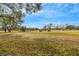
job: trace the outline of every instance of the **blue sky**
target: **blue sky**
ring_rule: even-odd
[[[42,9],[39,11],[35,13],[28,15],[30,14],[26,14],[25,18],[24,16],[23,19],[24,21],[23,26],[30,27],[36,27],[41,28],[45,25],[50,23],[54,24],[58,25],[57,24],[61,25],[64,24],[62,25],[66,24],[75,25],[79,25],[79,4],[75,3],[73,4],[61,3],[57,4],[59,3],[54,4],[56,3],[50,3],[48,4],[42,4]]]

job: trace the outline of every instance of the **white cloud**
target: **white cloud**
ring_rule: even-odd
[[[61,17],[65,15],[67,15],[61,11],[51,10],[42,10],[38,12],[31,15],[29,16],[38,16],[36,17],[40,16],[48,18],[52,18]]]

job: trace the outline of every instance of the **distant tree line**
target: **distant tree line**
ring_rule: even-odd
[[[52,24],[47,24],[49,25],[45,25],[41,30],[49,31],[54,30],[79,30],[79,26],[73,25],[67,25],[69,24],[63,25],[59,25],[55,26]]]
[[[29,31],[35,31],[40,29],[36,28],[30,28],[22,26],[22,28],[21,26],[19,30],[22,32]]]
[[[44,26],[42,26],[44,27],[40,29],[38,28],[33,28],[23,27],[25,26],[20,27],[20,31],[24,32],[27,31],[35,31],[36,30],[40,32],[45,31],[51,32],[53,30],[63,30],[61,31],[68,30],[79,30],[79,26],[73,25],[67,25],[69,24],[63,25],[58,25],[54,26],[53,24],[48,24]]]

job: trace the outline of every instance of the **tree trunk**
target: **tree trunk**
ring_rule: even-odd
[[[5,32],[7,32],[7,28],[5,23],[3,30],[4,29]]]
[[[6,33],[6,28],[4,30]]]

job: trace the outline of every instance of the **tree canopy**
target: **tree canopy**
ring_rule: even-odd
[[[1,3],[0,6],[0,17],[1,17],[0,21],[2,24],[2,26],[6,33],[7,28],[9,30],[10,30],[14,28],[18,27],[19,24],[20,26],[22,22],[23,22],[21,18],[23,17],[21,16],[25,16],[23,15],[27,13],[30,14],[36,12],[40,10],[41,10],[41,4],[39,3]],[[24,9],[25,12],[23,12]]]

